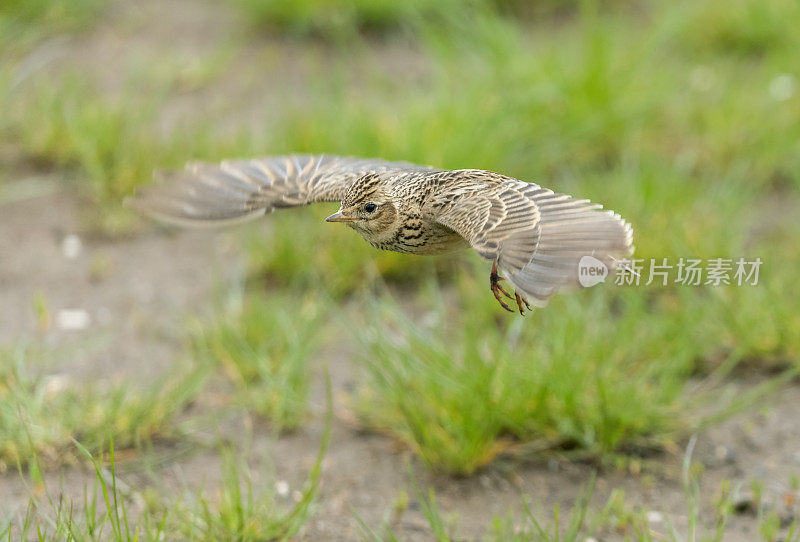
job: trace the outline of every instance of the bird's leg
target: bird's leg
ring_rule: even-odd
[[[510,299],[513,299],[509,293],[504,290],[500,283],[503,277],[500,277],[497,271],[497,262],[494,260],[490,276],[490,288],[495,298],[503,308],[510,312],[514,312],[504,301],[501,296],[501,293]]]
[[[494,261],[490,275],[490,288],[495,298],[503,308],[510,312],[514,312],[502,298],[501,293],[510,299],[515,299],[520,315],[525,315],[525,307],[529,311],[533,310],[525,297],[520,296],[516,291],[513,298],[500,284],[500,281],[505,279],[498,274],[497,261]]]

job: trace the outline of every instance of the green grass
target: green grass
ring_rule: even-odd
[[[117,98],[100,95],[91,85],[68,73],[57,86],[31,81],[9,91],[9,102],[16,106],[6,120],[5,137],[22,151],[26,158],[41,168],[65,170],[75,182],[78,192],[90,206],[82,217],[88,230],[110,235],[127,234],[134,225],[133,215],[121,206],[122,198],[131,194],[135,187],[150,182],[155,168],[181,167],[187,157],[224,156],[233,140],[216,136],[206,127],[195,125],[178,127],[169,135],[159,132],[156,126],[157,115],[164,100],[156,91],[150,94],[125,93]],[[237,146],[241,149],[243,137],[235,136]]]
[[[7,0],[0,11],[3,21],[16,23],[20,25],[31,26],[40,25],[47,26],[50,31],[57,29],[74,29],[98,14],[100,9],[105,4],[105,0],[81,0],[69,2],[64,0]]]
[[[699,15],[680,5],[671,12],[664,6],[665,16],[643,24],[639,17],[584,11],[580,24],[555,31],[543,28],[528,39],[500,20],[477,29],[469,44],[449,34],[431,41],[432,69],[426,80],[417,86],[378,76],[370,88],[337,79],[316,92],[316,99],[286,117],[287,148],[404,158],[445,167],[484,167],[604,202],[634,223],[638,258],[668,258],[674,266],[679,257],[763,259],[760,286],[724,287],[649,286],[607,295],[595,292],[559,298],[526,321],[492,323],[500,312],[484,286],[488,263],[458,271],[461,314],[436,312],[434,329],[420,327],[418,314],[376,313],[369,322],[396,321],[394,332],[377,329],[368,339],[367,374],[361,397],[363,422],[399,437],[437,469],[470,473],[509,447],[523,441],[536,447],[564,446],[599,456],[665,446],[692,427],[695,397],[686,394],[688,378],[746,358],[764,367],[794,362],[800,345],[792,283],[800,232],[789,218],[799,208],[796,139],[783,137],[800,125],[799,99],[778,100],[769,87],[794,57],[780,46],[765,44],[763,63],[737,57],[711,57],[698,73],[684,47],[672,41],[679,19],[684,33],[700,32],[685,21]],[[363,260],[383,257],[349,245],[333,265],[324,248],[309,257],[304,245],[292,244],[287,231],[311,231],[319,225],[298,217],[287,229],[278,221],[274,227],[288,240],[277,256],[260,246],[254,253],[270,271],[284,261],[309,283],[340,292]],[[420,299],[436,297],[423,289]],[[430,310],[423,300],[415,310]]]
[[[747,57],[757,57],[778,52],[791,55],[800,43],[794,26],[800,18],[800,6],[790,0],[781,0],[765,3],[748,0],[734,0],[730,2],[717,1],[701,3],[687,3],[683,6],[682,23],[675,36],[690,53],[706,55],[731,55]]]
[[[501,312],[485,287],[488,264],[469,254],[427,259],[373,251],[352,231],[322,222],[326,208],[277,213],[243,234],[252,291],[239,308],[225,309],[195,336],[195,352],[219,364],[235,386],[235,401],[286,429],[302,425],[321,311],[314,299],[333,299],[362,325],[359,386],[352,402],[363,425],[391,434],[415,451],[435,470],[472,473],[505,454],[537,458],[543,450],[608,462],[672,448],[691,431],[747,403],[728,403],[726,374],[741,360],[765,368],[796,366],[800,355],[800,290],[795,287],[800,201],[800,33],[800,7],[792,0],[647,1],[621,5],[588,1],[561,17],[512,18],[521,2],[470,2],[469,9],[454,11],[452,2],[302,2],[235,0],[251,23],[294,35],[291,47],[320,51],[297,37],[318,36],[348,45],[323,51],[304,72],[302,101],[282,105],[279,124],[254,134],[210,108],[168,130],[160,126],[169,101],[235,74],[222,69],[233,57],[221,53],[187,70],[182,59],[156,58],[149,69],[129,72],[120,92],[112,95],[69,68],[17,79],[23,55],[43,37],[87,28],[104,3],[84,0],[68,15],[61,0],[3,5],[0,27],[5,36],[30,36],[0,54],[0,93],[8,112],[0,118],[1,151],[11,146],[27,166],[64,175],[83,203],[85,224],[95,232],[128,233],[136,222],[118,203],[157,168],[178,166],[186,160],[297,152],[326,152],[409,160],[448,168],[489,168],[607,204],[633,223],[638,257],[763,258],[759,287],[612,287],[559,296],[548,307],[524,319]],[[189,399],[166,384],[152,392],[78,385],[52,394],[26,351],[7,351],[0,356],[0,458],[5,464],[73,460],[72,437],[97,454],[111,432],[119,448],[172,432],[172,418]],[[169,525],[187,538],[266,537],[281,520],[246,482],[239,460],[230,455],[221,499],[183,502],[189,523]],[[495,520],[496,540],[513,536],[570,539],[527,519],[520,532],[503,518]],[[646,540],[649,533],[638,512],[610,503],[627,533]],[[413,70],[381,53],[384,44],[413,43]],[[436,537],[452,535],[433,497],[423,506]],[[156,518],[140,532],[156,537],[161,520]],[[765,539],[774,538],[773,519],[762,523]],[[64,522],[57,503],[49,529]],[[105,528],[125,538],[117,518]]]
[[[90,26],[99,17],[108,0],[5,0],[0,8],[0,46],[14,52],[21,52],[37,42],[54,34],[75,32]]]
[[[507,20],[487,15],[471,27],[468,40],[461,31],[421,34],[429,65],[422,80],[403,81],[374,68],[368,85],[335,75],[319,77],[311,86],[310,101],[285,113],[276,151],[328,152],[404,159],[446,167],[483,167],[604,202],[634,223],[637,254],[640,258],[727,257],[765,260],[759,287],[649,287],[611,293],[590,292],[558,299],[526,321],[493,321],[501,313],[483,287],[488,264],[474,265],[475,257],[418,258],[375,252],[352,232],[320,223],[327,210],[307,210],[270,217],[270,227],[245,236],[252,276],[269,287],[324,291],[335,299],[377,289],[382,280],[412,294],[431,275],[443,286],[456,280],[463,314],[437,312],[432,331],[395,309],[373,315],[371,322],[395,321],[398,345],[389,331],[377,329],[365,340],[367,377],[360,393],[364,423],[394,434],[418,452],[431,466],[452,472],[472,472],[506,449],[563,447],[602,457],[669,446],[701,421],[692,416],[699,398],[686,393],[690,376],[711,374],[744,359],[765,367],[795,363],[800,348],[793,269],[799,263],[794,248],[800,234],[790,217],[800,208],[796,142],[800,137],[800,100],[773,93],[774,79],[794,72],[793,34],[783,25],[750,33],[741,13],[766,10],[764,17],[796,21],[795,7],[782,2],[765,9],[745,0],[729,11],[726,3],[648,5],[651,17],[593,8],[588,2],[571,25],[554,29],[540,24],[530,38]],[[727,21],[726,38],[705,35],[703,22],[712,13]],[[347,73],[346,59],[331,59],[333,73]],[[431,310],[423,300],[411,311]],[[424,288],[416,298],[436,297]],[[316,239],[312,248],[296,239]]]
[[[235,400],[249,411],[268,419],[276,430],[289,430],[299,427],[306,418],[309,387],[312,375],[311,363],[322,338],[319,333],[325,313],[322,303],[312,302],[309,298],[298,300],[286,295],[250,295],[245,299],[232,302],[222,309],[210,325],[198,326],[193,333],[193,350],[197,359],[220,367],[236,388]]]
[[[246,230],[243,236],[243,246],[248,257],[248,274],[253,289],[287,290],[299,292],[320,292],[337,300],[371,289],[382,281],[413,290],[425,277],[436,276],[446,280],[453,275],[453,270],[465,268],[464,261],[456,256],[450,257],[428,258],[375,250],[353,231],[340,225],[325,223],[324,218],[337,209],[335,204],[328,209],[323,206],[294,210],[273,215],[267,228],[257,225]],[[298,239],[314,239],[313,243],[297,243]]]
[[[198,391],[204,380],[203,372],[190,368],[177,368],[158,382],[138,388],[125,383],[111,384],[100,381],[76,382],[57,375],[48,376],[46,371],[52,364],[43,363],[49,356],[26,346],[0,349],[0,464],[4,470],[15,465],[26,465],[36,470],[40,468],[52,469],[76,460],[72,440],[78,440],[93,453],[99,451],[112,436],[118,448],[130,448],[156,438],[175,437],[179,432],[173,422],[174,417],[184,409]]]
[[[58,495],[38,476],[25,512],[0,518],[0,540],[27,540],[33,537],[43,540],[111,540],[120,542],[136,540],[151,541],[174,539],[199,541],[228,540],[251,541],[289,539],[298,532],[310,515],[320,487],[323,460],[330,442],[333,414],[330,381],[326,379],[327,414],[316,458],[298,500],[291,506],[284,505],[271,490],[272,484],[255,484],[256,476],[247,466],[246,459],[228,447],[220,448],[221,487],[210,490],[187,489],[179,494],[160,486],[143,488],[126,482],[119,476],[113,437],[108,442],[108,449],[100,448],[94,453],[78,442],[72,441],[78,455],[87,461],[95,477],[85,487],[82,501],[65,496],[59,487]]]
[[[679,257],[764,259],[759,287],[723,288],[649,287],[640,294],[677,304],[675,318],[691,322],[699,305],[715,315],[699,323],[709,334],[690,336],[714,350],[740,352],[742,356],[770,364],[796,358],[799,345],[794,308],[800,301],[788,285],[795,275],[788,270],[798,264],[794,247],[800,234],[791,218],[800,206],[797,143],[800,138],[800,93],[784,99],[770,91],[776,79],[795,72],[795,53],[779,44],[796,37],[781,26],[778,41],[765,39],[760,57],[715,54],[704,57],[699,65],[677,36],[702,38],[703,32],[692,22],[702,14],[688,4],[654,4],[652,17],[584,10],[579,22],[555,29],[541,25],[527,38],[514,26],[496,18],[476,27],[468,42],[448,32],[428,39],[429,71],[420,82],[398,80],[375,69],[369,86],[335,76],[321,79],[307,104],[287,113],[278,150],[319,151],[403,159],[445,167],[478,167],[493,169],[604,203],[633,222],[638,258],[668,258],[674,265]],[[327,289],[335,295],[357,290],[359,281],[370,284],[377,265],[397,257],[373,252],[353,234],[319,227],[323,211],[297,214],[291,218],[271,217],[274,235],[249,246],[259,273],[278,277],[277,287],[292,282]],[[440,263],[406,258],[394,268],[417,281]],[[324,238],[316,251],[294,242],[290,231]],[[795,8],[780,2],[769,9],[795,21]],[[726,16],[727,3],[710,2],[702,9]],[[333,60],[332,72],[347,72],[346,62]],[[759,9],[754,2],[737,2],[736,9]],[[329,243],[343,244],[341,252],[328,250]],[[445,259],[445,269],[462,259]]]
[[[456,5],[453,1],[438,4],[427,0],[412,0],[408,2],[349,0],[335,2],[314,0],[305,0],[301,2],[294,2],[287,0],[233,0],[232,2],[246,15],[250,23],[257,27],[262,27],[301,36],[314,35],[336,40],[351,40],[364,30],[379,31],[411,24],[423,16],[435,16],[442,17]]]
[[[705,421],[696,413],[701,404],[710,404],[718,398],[719,390],[707,390],[702,394],[689,393],[687,383],[701,361],[714,353],[714,345],[701,341],[709,311],[699,303],[689,319],[673,299],[651,300],[628,290],[609,295],[599,289],[556,301],[546,311],[537,311],[526,320],[509,318],[492,307],[494,302],[482,286],[483,280],[465,278],[455,301],[440,297],[433,285],[424,294],[432,303],[411,317],[389,303],[368,313],[367,331],[363,332],[362,385],[354,403],[365,425],[395,435],[421,456],[432,468],[454,473],[471,473],[504,452],[527,455],[554,448],[570,450],[577,456],[613,459],[620,454],[638,455],[671,446]]]
[[[696,473],[688,454],[685,458],[683,477],[683,491],[686,525],[676,525],[669,514],[662,514],[664,525],[653,525],[648,518],[648,509],[641,504],[632,502],[621,489],[613,489],[603,505],[592,506],[596,475],[592,473],[569,506],[555,505],[551,512],[541,512],[542,506],[533,504],[525,494],[521,496],[521,513],[494,516],[485,525],[481,540],[502,542],[511,541],[573,542],[591,539],[617,539],[647,541],[666,540],[672,542],[701,540],[719,542],[728,534],[729,521],[734,512],[734,499],[738,488],[732,488],[729,481],[723,479],[712,502],[704,503],[700,497],[700,475]],[[464,539],[463,535],[459,536],[459,518],[447,513],[437,502],[434,490],[422,491],[411,473],[411,482],[414,492],[414,499],[423,513],[431,538],[441,542]],[[769,510],[759,499],[757,506],[759,540],[770,542],[781,540],[796,542],[800,540],[800,525],[797,520],[782,526],[777,512]],[[389,520],[384,520],[378,528],[369,527],[356,513],[363,539],[377,541],[394,541],[401,540],[393,530],[409,507],[408,497],[403,493]]]
[[[402,33],[417,35],[427,27],[435,26],[440,30],[450,31],[461,19],[473,19],[487,13],[504,12],[514,15],[550,12],[560,8],[574,8],[577,2],[570,0],[539,0],[532,2],[513,0],[410,0],[403,2],[394,2],[390,0],[299,0],[231,0],[232,4],[239,8],[252,27],[274,33],[281,33],[296,37],[317,37],[327,41],[352,43],[364,34],[376,37]]]
[[[253,485],[251,474],[242,467],[243,459],[230,452],[223,457],[223,485],[214,501],[204,494],[194,495],[190,493],[176,506],[168,500],[163,501],[167,511],[172,510],[174,524],[168,524],[173,532],[188,540],[234,540],[249,541],[290,539],[299,531],[312,512],[311,508],[317,496],[321,482],[322,464],[330,442],[333,417],[332,394],[330,380],[326,373],[326,412],[325,424],[315,462],[311,468],[304,488],[295,505],[287,509],[277,502],[276,495]]]
[[[270,34],[281,34],[296,38],[317,38],[329,43],[352,44],[364,36],[374,39],[393,39],[404,36],[413,40],[427,33],[447,33],[464,30],[463,25],[478,24],[485,17],[500,17],[528,22],[555,16],[573,15],[589,2],[578,0],[409,0],[402,2],[382,0],[228,0],[241,11],[252,28]],[[603,0],[595,3],[607,10],[619,10],[636,5],[638,3],[614,0]]]

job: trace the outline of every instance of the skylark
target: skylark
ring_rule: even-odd
[[[490,171],[474,169],[446,170],[407,163],[326,155],[293,155],[241,161],[226,161],[219,164],[189,163],[184,171],[161,175],[163,181],[141,189],[126,202],[148,215],[169,222],[184,225],[225,224],[261,216],[276,209],[330,201],[342,202],[339,210],[325,219],[329,222],[342,222],[354,229],[375,248],[422,255],[440,254],[470,246],[491,263],[490,290],[503,308],[513,312],[502,296],[514,300],[521,315],[533,305],[541,308],[561,288],[578,285],[579,262],[583,256],[594,256],[612,270],[618,257],[632,253],[632,228],[617,213],[602,210],[602,206]],[[513,298],[501,285],[500,269],[515,290]]]

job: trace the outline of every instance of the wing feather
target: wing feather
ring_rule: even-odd
[[[496,261],[511,284],[535,306],[544,306],[559,289],[578,285],[578,267],[581,257],[590,255],[603,262],[612,271],[617,258],[632,253],[632,227],[618,215],[584,199],[577,199],[528,183],[489,172],[465,170],[461,179],[444,188],[436,199],[438,211],[435,220],[459,233],[486,259]]]
[[[224,161],[219,164],[197,162],[188,164],[184,171],[155,174],[156,183],[138,190],[134,197],[126,199],[126,203],[155,218],[182,225],[213,225],[240,221],[263,215],[277,208],[300,206],[323,201],[340,201],[354,181],[365,174],[392,171],[416,171],[433,169],[408,163],[327,155],[311,155],[295,154],[250,160]]]

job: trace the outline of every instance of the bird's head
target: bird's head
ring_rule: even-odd
[[[366,237],[376,237],[391,231],[396,221],[398,214],[391,197],[384,191],[381,177],[377,174],[370,174],[359,178],[350,188],[342,201],[340,210],[326,218],[326,222],[342,222],[357,230]]]

